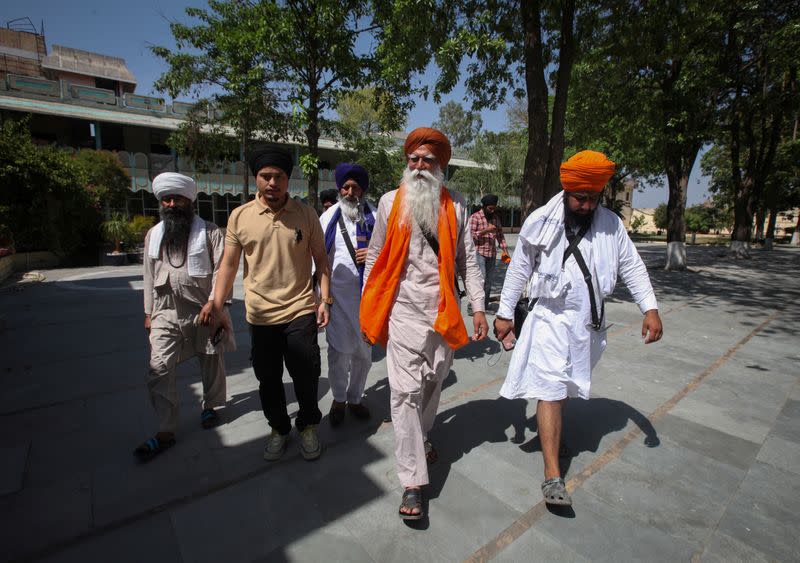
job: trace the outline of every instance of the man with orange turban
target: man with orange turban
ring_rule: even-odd
[[[410,133],[404,145],[407,162],[399,188],[386,194],[380,199],[367,255],[360,312],[360,323],[364,339],[371,344],[379,343],[386,348],[387,366],[391,395],[391,412],[395,435],[396,469],[404,492],[399,514],[402,519],[415,520],[423,518],[421,487],[429,483],[428,464],[436,460],[436,452],[428,438],[436,415],[443,380],[449,372],[455,350],[469,342],[455,286],[456,273],[462,275],[474,313],[472,341],[483,340],[489,331],[484,311],[483,282],[469,229],[468,210],[461,196],[444,187],[444,170],[451,157],[450,143],[441,132],[430,128],[418,128]]]
[[[614,291],[618,274],[627,286],[644,316],[641,333],[645,344],[658,341],[663,334],[655,297],[646,268],[618,216],[607,208],[598,205],[604,188],[615,169],[615,164],[600,152],[580,151],[561,166],[562,191],[525,219],[506,277],[494,326],[496,337],[501,340],[513,338],[515,308],[524,290],[535,304],[521,325],[505,382],[500,392],[503,397],[537,399],[537,425],[544,461],[543,497],[547,504],[568,505],[572,503],[560,470],[562,410],[569,397],[589,398],[591,371],[607,345],[603,299]]]

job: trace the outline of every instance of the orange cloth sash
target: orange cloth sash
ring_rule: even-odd
[[[363,336],[372,343],[378,343],[387,347],[389,319],[404,266],[407,259],[411,235],[410,225],[400,226],[400,220],[405,189],[402,185],[397,193],[388,219],[386,241],[366,281],[362,296],[360,310],[360,322]],[[433,327],[435,331],[441,334],[450,348],[456,349],[468,343],[469,339],[454,291],[455,262],[458,228],[453,201],[448,191],[442,186],[440,200],[440,211],[437,231],[439,246],[438,266],[440,293],[437,316]]]

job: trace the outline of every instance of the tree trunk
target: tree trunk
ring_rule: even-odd
[[[753,183],[751,178],[744,177],[741,181],[739,190],[737,192],[734,207],[734,225],[731,235],[731,241],[730,254],[735,258],[750,258],[750,244],[752,228],[752,187]]]
[[[559,47],[558,68],[553,108],[552,125],[548,150],[548,161],[545,175],[543,203],[561,190],[560,177],[560,166],[563,159],[565,142],[564,134],[569,86],[576,50],[574,34],[575,0],[567,0],[563,3]]]
[[[249,147],[248,142],[248,135],[245,129],[242,134],[240,146],[240,158],[244,164],[243,181],[242,187],[241,202],[243,204],[247,203],[249,199],[249,169],[247,161],[246,162]]]
[[[314,158],[315,162],[318,162],[319,150],[318,144],[320,135],[316,116],[312,116],[309,121],[309,125],[305,132],[310,156]],[[319,171],[318,166],[315,166],[310,173],[303,172],[307,176],[308,188],[308,204],[319,212],[321,211],[318,195]]]
[[[698,146],[690,147],[684,158],[679,147],[668,147],[666,155],[666,168],[669,190],[669,194],[667,206],[667,253],[665,269],[670,271],[686,269],[686,259],[685,236],[686,232],[685,215],[688,182],[690,173],[699,150]]]
[[[769,218],[767,226],[767,230],[765,236],[764,250],[772,250],[776,226],[777,218],[778,211],[774,207],[769,209]]]
[[[759,206],[758,210],[756,211],[755,218],[755,233],[754,238],[755,242],[761,242],[765,238],[764,231],[764,226],[766,218],[766,211],[763,206]]]
[[[798,216],[797,221],[794,232],[793,232],[790,244],[794,246],[800,246],[800,212],[798,212]]]
[[[540,0],[521,0],[520,4],[524,35],[524,53],[525,79],[528,107],[528,143],[521,189],[521,202],[523,218],[545,202],[544,183],[547,165],[547,152],[542,148],[547,146],[548,108],[548,91],[544,75],[546,67],[543,57],[540,13],[541,9]]]

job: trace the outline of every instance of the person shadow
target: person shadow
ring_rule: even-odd
[[[487,443],[511,442],[527,453],[542,452],[535,415],[529,418],[526,413],[527,399],[510,400],[500,397],[495,399],[484,399],[467,402],[439,413],[435,424],[429,436],[438,453],[438,461],[429,467],[430,482],[425,496],[426,500],[438,498],[446,482],[453,464],[475,448]],[[643,445],[651,448],[659,446],[660,442],[656,430],[644,414],[622,401],[604,398],[594,398],[587,400],[573,400],[568,402],[564,412],[560,458],[562,476],[567,477],[573,458],[584,452],[596,453],[605,435],[625,429],[631,421],[644,433]],[[569,507],[552,507],[548,506],[548,510],[561,517],[574,517],[574,511]]]

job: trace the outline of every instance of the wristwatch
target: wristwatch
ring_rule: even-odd
[[[332,305],[334,302],[334,301],[333,297],[327,297],[321,299],[322,302],[328,305]]]

